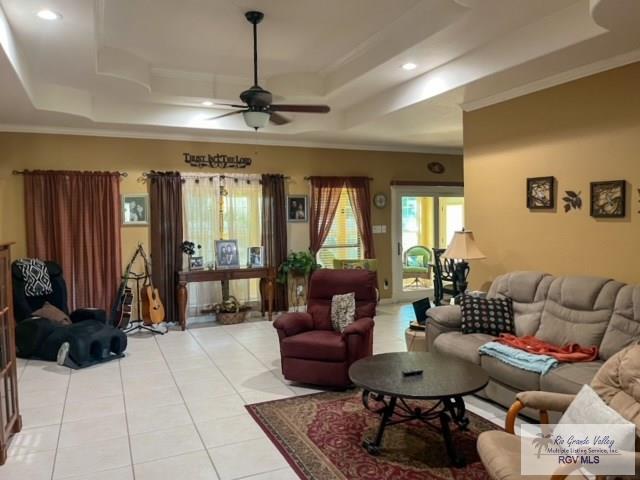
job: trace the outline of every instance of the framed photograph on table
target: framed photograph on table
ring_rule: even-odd
[[[149,225],[149,199],[147,194],[123,194],[121,198],[122,214],[122,221],[124,226]]]
[[[238,244],[237,240],[215,240],[216,262],[216,268],[224,269],[225,268],[239,268],[239,259]]]
[[[287,198],[287,216],[288,222],[292,223],[299,222],[308,222],[308,195],[289,195]]]
[[[249,247],[247,254],[247,261],[248,267],[253,268],[265,267],[264,256],[264,248],[261,246],[258,247]]]

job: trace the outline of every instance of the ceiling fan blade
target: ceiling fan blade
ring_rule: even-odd
[[[278,113],[272,112],[270,118],[270,122],[271,122],[276,125],[282,125],[286,124],[291,123],[291,120]]]
[[[242,105],[225,103],[216,103],[215,106],[222,106],[238,108],[247,108],[247,106],[246,105]]]
[[[206,121],[210,121],[215,120],[234,115],[242,113],[245,110],[235,110],[237,111],[232,111],[227,113],[212,117],[205,119]]]
[[[274,104],[270,106],[270,110],[274,112],[288,112],[311,113],[326,113],[330,112],[330,107],[327,105],[303,105],[281,104]]]

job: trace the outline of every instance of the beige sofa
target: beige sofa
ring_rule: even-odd
[[[540,272],[512,272],[496,278],[487,294],[488,298],[512,298],[515,320],[515,332],[517,336],[533,335],[545,341],[555,344],[577,343],[584,346],[599,345],[599,358],[594,362],[563,363],[544,375],[522,370],[504,363],[492,357],[478,355],[478,348],[485,343],[492,340],[493,336],[482,334],[464,334],[460,331],[461,315],[459,306],[444,306],[431,308],[427,314],[427,349],[467,360],[482,366],[491,378],[488,386],[477,395],[487,398],[507,407],[513,403],[518,392],[539,390],[559,393],[576,394],[583,384],[589,384],[602,363],[640,337],[640,286],[625,285],[612,279],[576,276],[555,277]]]

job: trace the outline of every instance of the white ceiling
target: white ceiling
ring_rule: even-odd
[[[462,108],[472,109],[640,59],[640,0],[159,0],[0,0],[0,130],[69,132],[229,141],[427,151],[460,151],[462,144]],[[290,114],[293,122],[284,126],[270,126],[256,134],[248,130],[240,116],[211,121],[205,119],[227,110],[202,106],[202,101],[237,103],[237,95],[252,84],[252,52],[251,27],[242,15],[253,8],[266,12],[259,29],[260,83],[274,93],[277,102],[328,103],[333,111],[327,115]],[[64,19],[49,23],[34,14],[45,7],[60,13]],[[407,61],[419,65],[413,72],[400,68]]]

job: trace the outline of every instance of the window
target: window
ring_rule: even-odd
[[[356,218],[349,197],[347,189],[343,187],[340,197],[336,214],[327,237],[317,255],[317,260],[324,268],[333,268],[333,259],[362,259],[363,247],[359,232]]]

